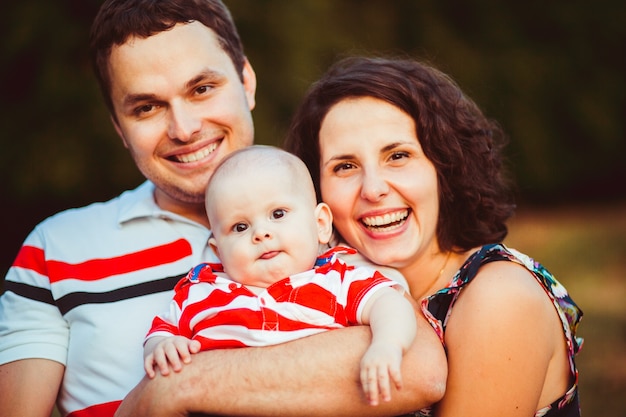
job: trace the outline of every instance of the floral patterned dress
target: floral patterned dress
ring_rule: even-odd
[[[444,340],[444,332],[453,307],[462,289],[472,281],[482,266],[490,262],[499,261],[508,261],[517,263],[529,270],[544,289],[554,305],[560,317],[569,355],[570,372],[572,385],[563,396],[544,408],[536,411],[535,417],[580,417],[580,411],[578,389],[578,371],[575,364],[575,356],[582,346],[582,339],[576,337],[576,330],[583,313],[570,297],[564,287],[542,265],[525,255],[502,244],[492,244],[484,246],[470,257],[460,269],[447,287],[422,300],[421,305],[424,313],[442,341]],[[412,414],[416,416],[433,416],[431,409],[424,409]]]

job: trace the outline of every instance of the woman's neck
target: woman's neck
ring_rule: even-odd
[[[466,260],[475,250],[475,248],[465,252],[441,251],[431,255],[425,255],[418,261],[404,268],[399,269],[407,280],[410,290],[412,296],[415,300],[419,300],[434,293],[447,285]]]

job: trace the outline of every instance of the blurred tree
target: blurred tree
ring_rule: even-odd
[[[258,75],[257,107],[254,112],[258,143],[280,144],[292,112],[309,85],[338,57],[353,54],[407,55],[429,61],[454,77],[490,116],[500,121],[511,138],[509,157],[525,204],[553,204],[626,198],[626,165],[620,161],[625,152],[626,64],[623,51],[626,40],[626,4],[620,0],[539,2],[504,2],[493,0],[472,0],[464,2],[418,0],[226,0],[239,27],[247,53]],[[25,0],[0,4],[0,12],[7,20],[0,30],[0,127],[0,174],[5,179],[0,185],[4,214],[1,226],[4,232],[0,272],[7,269],[26,234],[41,219],[61,209],[111,197],[143,180],[112,128],[91,71],[87,50],[89,26],[102,0]]]

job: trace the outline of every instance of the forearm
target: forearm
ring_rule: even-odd
[[[372,343],[379,342],[390,344],[401,347],[403,354],[407,351],[414,341],[417,330],[416,323],[415,314],[412,306],[408,300],[396,290],[391,288],[386,288],[378,292],[381,294],[367,304],[365,308],[366,319],[369,323],[371,330],[373,339]]]
[[[43,359],[26,359],[5,364],[0,366],[0,392],[2,396],[0,403],[0,416],[7,417],[49,417],[52,412],[60,384],[63,376],[64,368],[60,363]]]
[[[370,328],[361,326],[327,332],[285,344],[264,348],[252,348],[204,352],[196,355],[191,365],[185,366],[181,372],[149,381],[145,380],[132,392],[119,410],[118,417],[141,416],[163,416],[184,415],[185,411],[239,415],[305,415],[309,416],[394,415],[418,409],[439,400],[443,394],[447,369],[441,344],[428,324],[423,319],[418,321],[418,337],[405,356],[402,368],[405,379],[404,390],[392,393],[394,400],[376,407],[369,406],[364,399],[359,382],[359,362],[370,342]]]

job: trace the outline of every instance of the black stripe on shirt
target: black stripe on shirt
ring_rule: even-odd
[[[52,305],[55,305],[55,302],[51,293],[49,289],[33,286],[27,284],[10,281],[5,280],[4,284],[4,288],[5,292],[11,291],[16,294],[21,296],[32,300],[41,302]]]
[[[63,316],[73,309],[82,305],[91,304],[100,304],[111,303],[172,290],[178,281],[186,275],[169,277],[158,280],[146,282],[101,293],[81,292],[70,293],[58,299],[56,303]]]
[[[11,291],[16,294],[32,300],[46,303],[52,305],[56,305],[63,316],[73,309],[80,306],[88,304],[100,304],[111,303],[172,290],[179,280],[183,278],[186,274],[183,275],[175,276],[138,284],[105,292],[76,292],[67,294],[55,301],[50,290],[22,283],[18,283],[9,281],[4,282],[5,291]]]

